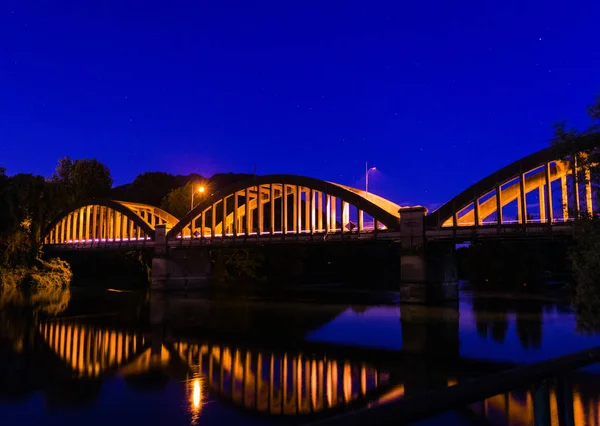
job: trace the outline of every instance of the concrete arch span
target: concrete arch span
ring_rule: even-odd
[[[399,214],[400,206],[377,195],[342,185],[303,176],[289,175],[267,175],[240,182],[211,194],[192,210],[174,227],[168,233],[167,238],[187,237],[202,237],[252,235],[267,233],[293,234],[302,233],[327,233],[387,229],[394,230],[399,228]],[[372,217],[372,226],[366,223],[365,217]]]
[[[44,243],[52,245],[71,244],[87,244],[123,241],[141,241],[154,239],[156,225],[166,224],[170,226],[175,226],[179,220],[164,210],[152,206],[143,204],[103,199],[93,199],[77,205],[69,211],[60,214],[48,227],[44,235]]]
[[[581,212],[592,213],[594,209],[590,179],[592,166],[586,160],[587,154],[586,150],[595,149],[593,145],[587,146],[583,145],[577,154],[568,154],[561,146],[553,146],[539,151],[514,162],[491,174],[468,188],[428,215],[425,220],[426,229],[462,226],[470,226],[565,222],[571,220]]]

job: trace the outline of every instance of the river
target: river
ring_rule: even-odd
[[[193,299],[114,291],[90,292],[75,289],[66,294],[55,295],[48,301],[36,299],[33,307],[24,304],[22,298],[13,295],[0,304],[0,425],[193,425],[308,424],[328,418],[352,408],[360,408],[449,386],[470,378],[600,345],[600,335],[578,331],[577,317],[560,297],[524,295],[483,295],[462,290],[458,304],[444,307],[423,307],[397,304],[395,294],[389,294],[387,303],[325,302],[314,297],[290,302],[259,300],[245,301]],[[511,392],[417,424],[493,424],[522,425],[533,424],[533,401],[529,391]],[[600,424],[600,366],[591,366],[573,375],[573,407],[577,426]],[[552,421],[556,424],[557,397],[552,390],[550,398]]]

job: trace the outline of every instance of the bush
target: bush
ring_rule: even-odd
[[[571,261],[575,280],[574,304],[578,313],[578,326],[581,331],[600,331],[600,219],[596,217],[577,220],[574,225],[575,239],[576,243],[572,249],[569,256]]]
[[[0,269],[0,285],[5,289],[23,289],[44,290],[63,289],[68,288],[72,277],[72,273],[68,263],[59,259],[52,259],[48,261],[37,259],[34,265],[30,267],[26,267],[4,268]]]

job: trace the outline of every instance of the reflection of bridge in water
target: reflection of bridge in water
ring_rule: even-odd
[[[512,392],[492,397],[470,407],[475,413],[489,420],[494,424],[506,424],[524,426],[536,424],[534,420],[534,397],[531,392]],[[579,426],[600,426],[600,399],[598,395],[591,396],[587,393],[582,392],[580,385],[574,384],[572,389],[573,399],[572,405],[574,425]],[[559,407],[556,389],[552,388],[550,392],[549,405],[551,426],[559,425],[558,418]]]
[[[265,415],[306,416],[338,412],[353,406],[378,404],[410,394],[410,374],[400,362],[368,362],[327,355],[303,354],[300,350],[276,351],[249,349],[243,346],[203,342],[187,342],[175,340],[171,343],[153,342],[151,336],[140,333],[58,321],[38,323],[38,331],[53,353],[71,370],[74,377],[82,379],[101,378],[112,375],[137,376],[160,370],[177,380],[188,379],[188,390],[192,412],[199,413],[208,391],[218,399],[244,409]],[[470,412],[488,419],[492,424],[533,425],[534,405],[532,392],[512,392],[494,397],[470,406]],[[572,385],[574,425],[599,425],[600,393],[588,385],[596,376],[581,373]],[[443,378],[443,386],[451,386],[461,381],[461,377],[450,374],[441,374],[436,382]],[[550,390],[550,411],[552,420],[557,418],[557,398],[555,390]]]
[[[305,415],[364,402],[394,398],[403,393],[403,385],[391,386],[388,373],[366,363],[354,362],[323,356],[313,357],[294,351],[280,353],[251,350],[233,345],[175,342],[171,344],[153,345],[151,339],[142,334],[108,329],[92,326],[54,321],[40,323],[37,328],[49,347],[78,379],[97,378],[113,375],[136,376],[158,369],[164,369],[178,380],[191,375],[199,376],[213,394],[222,400],[231,401],[234,405],[271,415]]]

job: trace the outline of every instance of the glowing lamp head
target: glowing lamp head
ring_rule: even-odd
[[[199,194],[200,193],[203,193],[205,190],[206,189],[202,186],[201,185],[198,189]]]

